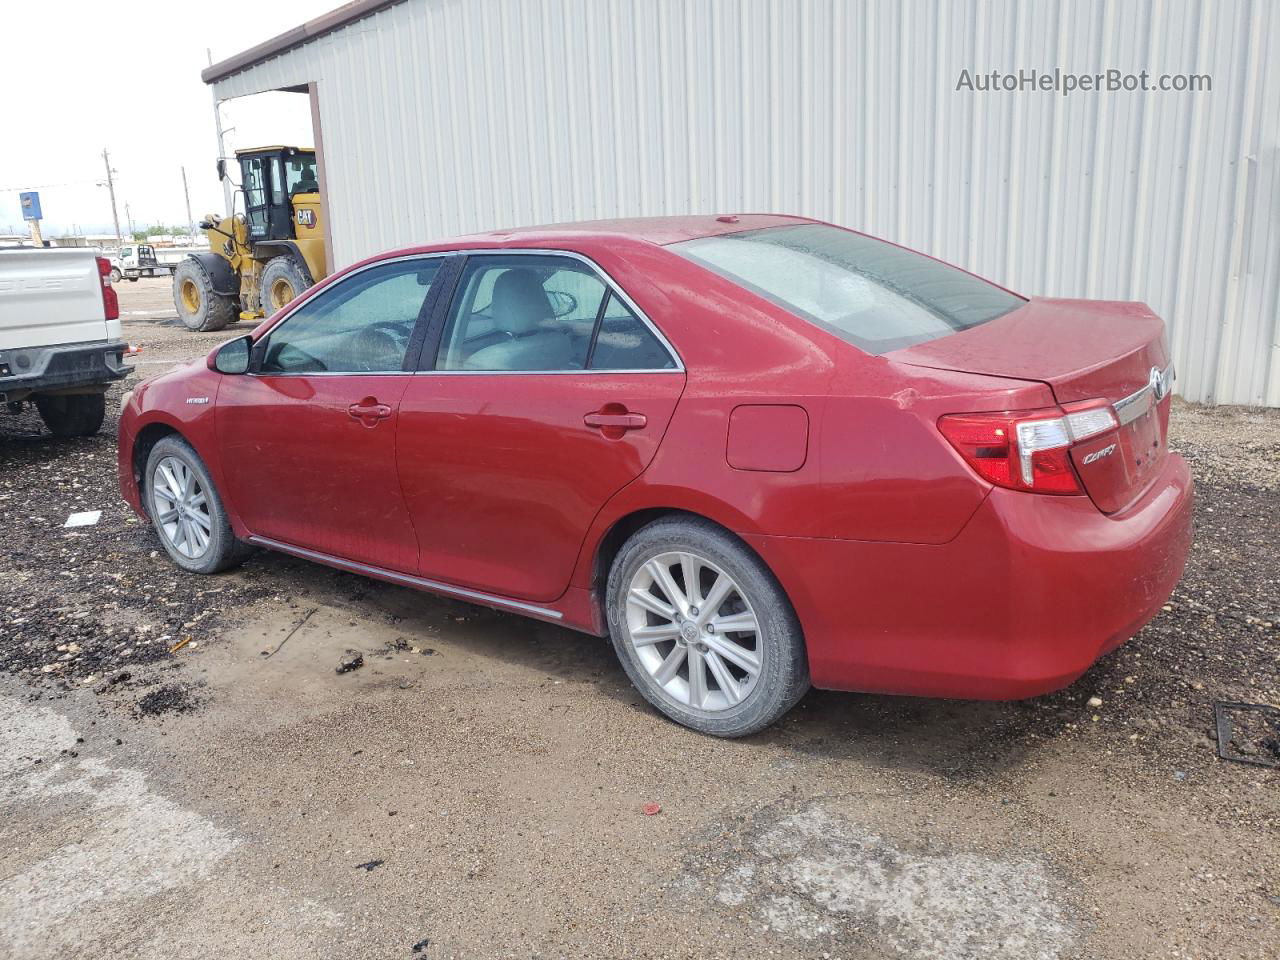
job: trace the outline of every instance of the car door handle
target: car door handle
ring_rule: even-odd
[[[633,413],[611,413],[597,412],[585,415],[584,422],[587,426],[600,429],[625,431],[644,428],[647,423],[647,419],[643,414]]]
[[[375,398],[369,397],[357,403],[352,403],[348,408],[349,415],[362,423],[367,427],[374,427],[379,420],[388,419],[392,414],[392,407],[379,402]]]

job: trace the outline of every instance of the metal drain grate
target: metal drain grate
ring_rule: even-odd
[[[1214,702],[1219,757],[1226,760],[1270,767],[1280,767],[1280,709],[1266,705],[1235,702]]]

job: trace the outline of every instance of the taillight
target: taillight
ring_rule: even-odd
[[[111,271],[111,264],[108,258],[97,256],[96,261],[99,270],[102,295],[106,320],[118,319],[120,315],[118,297],[109,279]]]
[[[946,415],[937,421],[940,431],[977,473],[990,483],[1011,489],[1060,495],[1083,494],[1082,489],[1068,456],[1069,449],[1074,443],[1118,427],[1118,421],[1111,407],[1103,403],[1090,402],[1083,404],[1073,404],[1071,409],[1051,408],[1027,411]]]

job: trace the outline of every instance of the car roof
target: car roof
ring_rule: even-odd
[[[523,227],[474,235],[465,239],[499,240],[514,237],[523,242],[536,238],[599,236],[623,236],[660,245],[664,245],[691,239],[808,222],[807,218],[775,214],[723,214],[719,215],[675,216],[606,219]]]
[[[365,262],[418,253],[487,248],[520,247],[574,248],[597,241],[624,239],[636,242],[665,245],[687,240],[765,228],[816,222],[807,218],[774,214],[729,214],[717,215],[626,218],[575,222],[513,228],[474,234],[383,252]]]

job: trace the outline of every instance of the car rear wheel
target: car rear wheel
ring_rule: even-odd
[[[36,398],[35,405],[43,421],[54,435],[61,438],[93,435],[97,433],[105,419],[105,396],[100,393],[77,395],[58,395]]]
[[[153,447],[148,457],[145,476],[149,513],[161,542],[174,563],[192,573],[212,574],[239,564],[252,550],[235,538],[225,511],[205,465],[189,444],[174,435],[162,439]]]
[[[610,636],[629,678],[651,704],[677,722],[704,733],[728,737],[747,736],[773,723],[794,705],[809,688],[807,659],[800,625],[782,588],[758,557],[732,535],[707,520],[680,517],[659,520],[637,531],[622,547],[612,565],[607,589]]]

